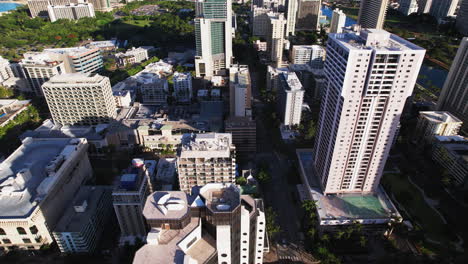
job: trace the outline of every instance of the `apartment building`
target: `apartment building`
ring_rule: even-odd
[[[297,76],[293,71],[288,73],[284,73],[279,75],[280,88],[278,91],[278,97],[277,101],[278,113],[281,119],[282,124],[286,126],[290,126],[299,125],[301,121],[302,107],[304,95],[305,90],[304,90],[302,85]]]
[[[286,0],[285,2],[286,10],[285,14],[286,14],[287,21],[286,26],[285,37],[287,37],[290,35],[295,35],[296,22],[297,18],[298,8],[298,0]]]
[[[358,19],[358,23],[362,28],[377,29],[383,29],[385,19],[388,6],[388,0],[362,0],[359,11]]]
[[[236,154],[236,149],[232,142],[232,138],[231,134],[225,133],[207,133],[205,134],[192,134],[188,139],[183,142],[180,150],[177,155],[177,159],[179,177],[180,189],[186,192],[191,192],[193,186],[202,186],[208,183],[233,183],[235,180]]]
[[[414,136],[415,140],[419,142],[432,143],[435,136],[454,136],[458,135],[461,126],[463,122],[448,112],[444,111],[424,111],[419,113],[418,121],[415,132]]]
[[[279,13],[270,12],[267,14],[270,22],[267,33],[267,39],[268,51],[270,54],[270,59],[278,68],[282,63],[283,57],[284,41],[286,21],[283,14]]]
[[[75,73],[71,74],[63,74],[54,76],[48,81],[42,85],[43,92],[54,122],[60,125],[94,125],[111,122],[116,116],[116,107],[115,100],[113,96],[109,78],[92,73]]]
[[[202,0],[195,3],[196,7],[195,30],[196,48],[195,65],[197,77],[211,77],[219,73],[220,71],[230,67],[233,55],[232,50],[233,24],[232,0]]]
[[[133,261],[134,264],[164,263],[216,263],[221,264],[225,263],[258,264],[263,263],[263,253],[266,246],[265,229],[265,215],[262,200],[253,198],[247,195],[240,195],[240,190],[233,184],[211,183],[200,188],[195,195],[189,196],[185,193],[177,191],[163,192],[156,192],[149,196],[145,205],[143,213],[151,229],[147,237],[147,244],[138,250]]]
[[[91,253],[95,251],[110,219],[113,215],[112,208],[112,188],[105,186],[82,186],[75,196],[72,202],[64,212],[56,227],[53,231],[53,235],[57,243],[59,248],[62,253]]]
[[[192,81],[192,77],[190,72],[183,73],[175,72],[173,76],[174,92],[175,97],[177,102],[182,103],[190,103],[193,97]]]
[[[53,243],[52,231],[57,225],[64,210],[73,198],[74,193],[78,190],[80,186],[92,177],[92,171],[87,152],[88,145],[86,139],[82,138],[69,139],[59,138],[25,138],[20,147],[16,150],[0,164],[0,249],[9,250],[17,248],[31,250],[39,250],[41,246]]]
[[[425,50],[397,36],[383,30],[371,29],[366,29],[356,33],[330,34],[326,49],[327,55],[324,69],[326,80],[326,87],[323,95],[313,156],[313,162],[316,173],[321,181],[325,194],[342,193],[370,193],[377,190],[385,163],[398,126],[400,117],[407,98],[411,95],[425,54]]]
[[[468,131],[468,104],[467,106],[468,96],[467,90],[468,84],[468,37],[464,37],[461,42],[455,58],[453,62],[446,80],[443,87],[437,103],[437,109],[450,112],[464,122],[461,130]]]
[[[156,165],[156,161],[152,160],[132,159],[132,165],[123,172],[121,176],[116,178],[112,194],[113,207],[118,221],[121,232],[121,242],[127,241],[133,244],[135,237],[143,238],[147,233],[147,226],[145,220],[142,215],[147,196],[153,191],[153,185],[152,187]]]
[[[71,3],[73,1],[67,0],[28,0],[27,3],[29,9],[31,14],[32,18],[39,17],[48,17],[48,6],[51,5],[67,5]]]
[[[229,70],[230,104],[230,115],[233,116],[243,117],[252,115],[251,102],[251,85],[250,74],[249,69],[247,65],[243,65],[235,64]]]
[[[302,65],[307,64],[311,66],[312,68],[319,69],[323,68],[323,64],[325,57],[325,50],[321,46],[317,45],[294,45],[291,54],[291,58],[292,64],[297,64]]]
[[[58,61],[63,61],[65,66],[65,72],[70,73],[80,72],[83,73],[98,72],[103,69],[103,59],[99,48],[73,47],[71,48],[64,48],[44,49],[43,53],[45,53],[52,59]]]
[[[467,188],[468,164],[468,139],[458,135],[456,136],[435,136],[432,155],[432,159],[438,163],[441,166],[446,169],[450,176],[452,176],[454,184],[460,186]]]
[[[345,26],[346,20],[346,15],[342,10],[338,9],[334,9],[332,14],[332,18],[330,28],[330,33],[342,33]]]
[[[296,25],[296,31],[314,31],[318,30],[319,19],[321,12],[321,7],[322,5],[321,0],[298,0],[298,7]]]
[[[77,20],[81,18],[88,17],[95,17],[94,6],[89,3],[80,3],[76,4],[72,3],[65,5],[49,5],[47,7],[49,19],[53,22],[57,21],[59,19]]]

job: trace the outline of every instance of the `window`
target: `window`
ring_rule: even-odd
[[[11,244],[11,240],[7,239],[4,239],[2,240],[4,244]]]
[[[17,227],[18,234],[23,235],[27,234],[26,233],[25,229],[21,227]]]
[[[4,229],[0,228],[0,235],[6,235],[6,231],[5,233]]]
[[[36,226],[35,225],[29,228],[32,235],[33,234],[37,234],[38,232],[38,230]]]
[[[24,243],[31,243],[31,240],[29,239],[22,239]]]

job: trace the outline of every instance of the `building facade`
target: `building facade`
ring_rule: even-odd
[[[0,164],[0,247],[4,250],[10,250],[16,248],[31,250],[39,250],[41,246],[53,243],[52,232],[62,216],[63,211],[69,204],[78,188],[91,178],[93,173],[87,152],[88,144],[85,138],[66,139],[62,138],[26,138],[22,141],[22,145]]]
[[[342,33],[345,26],[346,19],[346,15],[344,14],[342,10],[338,9],[334,9],[336,10],[333,10],[332,18],[330,28],[330,33]]]
[[[205,76],[210,77],[219,73],[219,71],[230,67],[233,55],[232,50],[233,25],[232,18],[232,0],[204,0],[196,2],[195,34],[196,44],[196,55],[195,60],[196,76],[201,77]]]
[[[458,135],[461,126],[463,122],[448,112],[442,111],[423,111],[419,113],[418,122],[416,128],[416,132],[414,136],[415,139],[420,142],[423,141],[427,143],[431,143],[435,136],[454,136]]]
[[[113,214],[112,209],[112,199],[111,197],[112,189],[104,186],[82,186],[75,196],[71,206],[68,206],[53,232],[53,235],[57,243],[59,248],[62,253],[91,253],[96,249],[110,218]]]
[[[278,68],[282,63],[283,57],[284,41],[286,21],[283,14],[279,13],[269,12],[268,14],[269,22],[270,22],[267,34],[267,39],[268,51],[270,54],[270,59]]]
[[[324,69],[326,80],[326,85],[322,100],[317,133],[313,154],[313,162],[315,170],[324,188],[324,194],[341,193],[367,193],[374,192],[378,187],[385,163],[396,131],[398,127],[401,114],[407,98],[411,95],[425,54],[425,50],[397,36],[383,30],[365,29],[359,33],[330,34],[327,44],[327,56]]]
[[[33,18],[38,17],[48,17],[48,6],[51,5],[67,5],[71,3],[71,1],[69,0],[28,0],[27,2],[31,15]]]
[[[75,4],[71,4],[63,5],[48,5],[47,9],[49,18],[53,22],[59,19],[77,20],[84,17],[95,17],[94,6],[89,3],[83,3]]]
[[[318,29],[320,12],[321,12],[321,0],[298,0],[298,7],[296,25],[296,31],[315,31]]]
[[[230,101],[230,115],[240,117],[251,116],[251,85],[250,74],[249,69],[247,65],[243,65],[235,64],[229,69],[229,73]]]
[[[362,28],[377,29],[383,29],[385,19],[388,6],[388,0],[362,0],[359,11],[358,22],[357,22]]]
[[[291,57],[292,64],[297,64],[302,65],[307,64],[311,66],[312,68],[316,69],[323,68],[323,64],[325,56],[325,50],[321,46],[317,45],[294,45],[291,53]]]
[[[252,35],[254,36],[266,38],[268,33],[268,29],[270,26],[268,15],[267,15],[270,10],[269,8],[253,6],[252,15]]]
[[[468,37],[465,37],[461,42],[455,58],[443,87],[437,103],[437,109],[450,112],[464,122],[462,130],[468,131],[468,104],[466,103],[468,100],[468,92],[466,87],[468,87]]]
[[[429,14],[430,13],[434,18],[436,18],[440,24],[441,20],[447,17],[454,16],[456,10],[458,6],[459,0],[435,0],[437,1],[432,1],[432,3]]]
[[[140,85],[140,90],[141,94],[143,103],[153,105],[162,105],[167,104],[168,86],[168,81],[163,78],[159,78],[155,76],[155,78],[152,78],[150,82],[146,82]]]
[[[462,35],[467,36],[468,36],[468,1],[464,0],[462,0],[460,4],[460,7],[457,13],[456,22],[456,26],[458,30]]]
[[[116,116],[116,106],[109,79],[106,77],[94,74],[73,73],[75,74],[67,74],[57,75],[53,77],[48,81],[42,85],[43,92],[54,122],[60,125],[96,125],[102,123],[110,123]]]
[[[285,4],[287,8],[286,11],[286,19],[287,17],[286,30],[285,32],[286,36],[284,37],[288,37],[290,35],[295,35],[296,22],[298,10],[298,4],[299,0],[286,0],[286,4]]]
[[[417,13],[419,8],[418,5],[417,0],[400,0],[399,5],[400,3],[399,9],[398,7],[399,12],[407,16],[408,16],[414,13]]]
[[[175,97],[178,103],[190,103],[192,99],[193,95],[192,82],[192,77],[190,72],[183,73],[175,72],[173,76],[174,90]]]
[[[177,155],[177,159],[179,177],[180,189],[186,192],[191,192],[193,186],[202,186],[208,183],[232,183],[235,181],[236,153],[236,149],[232,142],[232,138],[231,134],[225,133],[208,133],[204,134],[194,134],[182,143],[181,149]]]
[[[286,126],[290,126],[299,125],[301,121],[303,100],[305,91],[300,81],[297,76],[293,71],[288,73],[284,73],[279,75],[280,87],[278,91],[278,100],[277,98],[279,115],[281,118],[282,124]]]

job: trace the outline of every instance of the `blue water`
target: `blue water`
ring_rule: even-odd
[[[420,70],[420,72],[418,78],[417,83],[427,88],[431,85],[433,85],[440,89],[442,89],[443,86],[448,74],[448,71],[438,66],[434,66],[426,64],[423,64]]]
[[[20,4],[12,3],[4,3],[0,2],[0,12],[9,11],[9,10],[13,10],[20,6]]]
[[[321,10],[323,15],[324,15],[327,17],[327,21],[320,21],[320,23],[330,23],[332,16],[333,10],[327,6],[323,5]],[[350,26],[354,24],[356,24],[356,20],[349,18],[351,17],[346,17],[345,26],[346,27]]]

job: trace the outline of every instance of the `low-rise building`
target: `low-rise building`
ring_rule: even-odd
[[[0,164],[0,249],[7,250],[16,248],[38,250],[41,246],[53,243],[52,232],[58,223],[64,210],[69,204],[78,188],[92,177],[92,170],[87,153],[88,144],[85,138],[66,139],[60,138],[50,138],[46,139],[36,138],[27,138],[22,141],[22,145]]]
[[[141,62],[146,60],[149,58],[148,51],[154,48],[152,47],[137,47],[139,48],[132,47],[134,48],[128,50],[124,53],[119,53],[115,54],[117,61],[118,65],[122,66],[126,66],[128,64],[133,64]]]
[[[56,227],[52,232],[59,248],[62,253],[90,253],[95,251],[110,218],[113,214],[112,209],[112,199],[111,197],[112,189],[105,186],[82,186],[75,196],[71,206],[66,209]]]
[[[0,127],[2,127],[6,125],[12,120],[19,114],[28,108],[29,104],[30,104],[30,100],[26,100],[6,99],[0,99]]]
[[[417,124],[414,137],[416,141],[421,142],[431,143],[435,136],[454,136],[458,135],[460,129],[463,123],[462,121],[450,113],[445,111],[425,111],[419,113],[418,123]]]
[[[232,135],[227,133],[206,133],[204,134],[192,134],[188,139],[183,142],[177,157],[178,170],[180,187],[181,191],[190,192],[194,186],[202,186],[208,183],[232,183],[235,181],[236,155],[235,147],[232,142]]]
[[[456,136],[435,136],[433,148],[432,159],[437,162],[441,166],[446,169],[449,174],[453,178],[453,182],[457,185],[461,186],[468,187],[467,176],[468,178],[468,139],[458,135]]]

